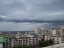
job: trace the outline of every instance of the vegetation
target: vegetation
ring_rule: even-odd
[[[54,43],[52,39],[49,40],[50,45],[53,45]]]
[[[20,48],[17,46],[13,46],[13,48]]]
[[[52,39],[48,40],[41,39],[43,40],[39,41],[39,45],[37,46],[41,47],[45,47],[51,45],[53,45],[54,44]]]

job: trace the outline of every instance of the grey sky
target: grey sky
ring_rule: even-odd
[[[27,31],[25,30],[31,31],[29,30],[34,30],[34,28],[39,27],[39,28],[42,27],[40,28],[47,27],[58,27],[62,25],[63,27],[64,23],[64,0],[0,0],[0,31],[14,31],[12,30],[17,31],[25,31],[23,30]]]

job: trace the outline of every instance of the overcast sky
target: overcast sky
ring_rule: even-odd
[[[59,27],[64,25],[64,0],[0,0],[0,31],[34,31],[35,28],[40,27],[38,28],[51,27]]]

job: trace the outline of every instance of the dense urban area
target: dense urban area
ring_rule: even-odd
[[[31,32],[23,32],[25,33],[20,32],[12,33],[14,32],[10,33],[12,32],[5,32],[7,33],[1,32],[0,33],[0,46],[4,48],[36,48],[43,47],[50,46],[58,44],[64,43],[64,27],[60,27],[62,28],[35,28],[35,31]]]

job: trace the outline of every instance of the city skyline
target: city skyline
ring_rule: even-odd
[[[0,31],[33,31],[35,28],[40,27],[38,28],[51,27],[59,27],[64,25],[64,0],[0,0]]]

